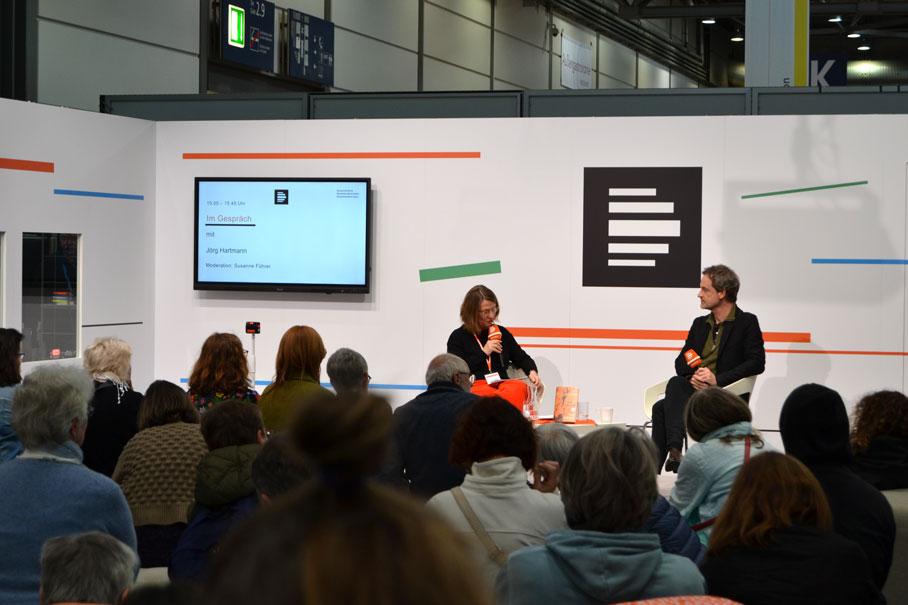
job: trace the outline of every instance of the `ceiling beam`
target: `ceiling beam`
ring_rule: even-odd
[[[745,13],[745,2],[723,2],[721,3],[680,6],[647,6],[643,5],[619,6],[618,11],[619,16],[626,19],[653,19],[719,17],[743,17]],[[908,2],[863,2],[841,2],[827,3],[811,2],[810,15],[908,15]]]

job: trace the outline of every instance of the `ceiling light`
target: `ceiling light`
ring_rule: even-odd
[[[843,20],[841,16],[835,16],[828,19],[828,22],[835,23],[843,22],[841,21]]]
[[[852,39],[861,37],[861,34],[852,32],[854,33],[852,33],[847,34],[848,39],[849,38],[853,38]]]
[[[734,34],[730,39],[730,41],[738,43],[743,42],[744,40],[743,36],[739,34]]]
[[[702,19],[701,23],[705,25],[711,25],[716,23],[716,19],[712,17],[710,17]]]
[[[848,67],[852,69],[858,74],[866,76],[871,75],[879,71],[881,71],[882,67],[879,63],[872,61],[860,61],[851,63]]]
[[[857,50],[862,51],[866,51],[870,50],[870,46],[866,45],[862,45],[862,46],[857,47]]]

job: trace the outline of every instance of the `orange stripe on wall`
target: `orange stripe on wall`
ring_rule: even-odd
[[[300,159],[306,160],[321,159],[478,159],[482,157],[480,152],[470,151],[472,152],[318,152],[284,153],[272,152],[250,153],[182,153],[183,160],[248,160],[252,159],[265,160]]]
[[[592,339],[647,340],[676,340],[685,341],[688,331],[676,330],[640,330],[618,329],[565,328],[508,327],[514,336],[529,337]],[[812,340],[810,333],[790,332],[763,332],[764,342],[773,342],[808,343]]]
[[[522,348],[553,349],[572,349],[605,350],[650,351],[666,351],[679,352],[679,347],[656,347],[609,345],[580,345],[521,343]],[[766,353],[783,354],[828,355],[887,356],[908,356],[908,351],[870,351],[848,350],[828,350],[766,349]]]
[[[54,173],[55,169],[55,163],[7,158],[0,158],[0,169],[5,169],[37,172]]]

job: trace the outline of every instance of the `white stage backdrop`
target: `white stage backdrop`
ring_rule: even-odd
[[[616,420],[642,422],[642,388],[669,376],[682,338],[698,310],[697,289],[700,267],[724,261],[741,275],[740,307],[756,314],[769,337],[766,372],[759,379],[752,402],[758,426],[774,430],[783,397],[800,382],[818,381],[840,390],[850,403],[871,388],[904,388],[905,341],[906,175],[908,118],[883,116],[436,120],[159,123],[156,128],[155,367],[158,376],[173,380],[185,378],[204,338],[212,331],[241,331],[246,320],[261,321],[262,333],[257,342],[257,379],[271,380],[277,341],[290,324],[308,324],[320,331],[330,352],[343,345],[361,351],[369,361],[372,380],[398,404],[418,394],[427,360],[444,349],[448,333],[458,325],[458,307],[467,288],[482,282],[497,292],[502,306],[501,320],[535,358],[547,385],[577,385],[595,418],[602,407],[615,407]],[[372,294],[348,295],[195,292],[192,287],[193,187],[195,176],[304,177],[371,177],[374,194]],[[608,223],[622,218],[622,205],[609,207],[609,199],[634,203],[624,188],[651,189],[664,214],[629,217],[669,222]],[[421,269],[500,261],[500,273],[421,282]],[[608,243],[668,243],[668,252],[632,257],[608,250]],[[588,187],[587,225],[584,229],[585,168],[695,168],[687,171],[588,171],[606,179]],[[629,257],[654,261],[652,268],[608,266]],[[185,154],[239,153],[234,159],[187,159]],[[584,286],[584,239],[587,247],[588,283],[611,283],[606,286]],[[256,153],[278,154],[266,160],[243,156]],[[623,229],[640,236],[612,240]],[[549,394],[542,412],[552,410]]]

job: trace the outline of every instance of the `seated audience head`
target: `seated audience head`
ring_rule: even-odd
[[[536,427],[535,431],[537,436],[538,448],[538,460],[543,461],[554,461],[563,466],[572,447],[581,437],[571,428],[561,423],[550,423]]]
[[[24,379],[16,391],[12,403],[11,425],[26,449],[39,450],[52,449],[69,441],[73,441],[79,445],[83,442],[88,418],[88,406],[94,392],[94,387],[90,377],[80,368],[54,365],[38,368]]]
[[[851,441],[852,447],[856,452],[866,450],[874,438],[883,436],[901,439],[908,439],[908,398],[902,392],[885,390],[872,393],[865,396],[859,401],[854,410],[854,420],[852,424]]]
[[[308,326],[296,325],[288,329],[281,338],[275,364],[276,373],[274,382],[274,386],[279,386],[290,380],[307,377],[316,381],[320,381],[320,365],[326,354],[326,350],[322,339],[316,330]]]
[[[261,502],[270,502],[275,498],[289,492],[305,483],[312,475],[312,470],[303,457],[293,444],[289,436],[282,432],[273,436],[265,443],[253,462],[251,470],[252,481]]]
[[[186,392],[177,385],[165,380],[157,380],[149,385],[141,405],[138,418],[139,430],[179,422],[199,424],[199,413],[189,399]]]
[[[249,370],[245,351],[239,338],[231,333],[214,333],[207,338],[203,344],[199,357],[194,366],[189,379],[189,392],[203,395],[217,393],[231,394],[243,391],[249,387]]]
[[[499,397],[480,398],[462,414],[452,439],[449,457],[451,464],[463,468],[469,472],[473,464],[499,457],[518,457],[524,468],[528,471],[535,466],[537,450],[536,437],[531,424],[513,405]]]
[[[453,605],[463,603],[489,604],[490,600],[461,541],[446,524],[418,502],[394,490],[366,480],[380,466],[392,429],[392,414],[386,402],[376,396],[339,397],[340,405],[332,404],[330,394],[324,400],[314,399],[304,402],[289,435],[317,473],[304,487],[264,508],[222,545],[206,586],[207,601],[227,605],[255,602],[282,604],[315,603],[322,605],[365,603]]]
[[[460,318],[468,332],[478,334],[498,318],[500,309],[497,297],[492,290],[483,285],[478,285],[471,288],[466,294],[460,309]]]
[[[85,349],[83,356],[83,365],[87,372],[97,381],[104,382],[108,380],[123,384],[131,384],[131,366],[132,348],[126,341],[111,337],[97,338],[92,345]]]
[[[259,409],[255,404],[237,400],[229,400],[218,405],[201,417],[201,433],[210,451],[233,446],[240,446],[252,444],[262,444],[265,440],[265,432],[261,414]]]
[[[843,400],[837,392],[827,387],[816,384],[806,384],[798,387],[786,398],[780,414],[779,427],[786,452],[809,466],[816,463],[835,464],[848,464],[853,460],[849,440],[849,421]]]
[[[429,386],[443,382],[453,383],[469,393],[471,385],[469,368],[465,361],[456,355],[446,353],[435,356],[430,362],[427,369],[425,377],[426,384]]]
[[[775,531],[794,526],[831,530],[832,516],[824,491],[815,477],[801,462],[791,456],[776,452],[768,452],[753,458],[742,467],[733,484],[728,498],[716,522],[709,541],[709,555],[715,555],[733,547],[762,548],[770,545]]]
[[[0,387],[12,386],[21,382],[21,363],[22,359],[21,348],[23,336],[18,330],[7,328],[0,328]]]
[[[134,577],[138,562],[135,554],[129,547],[110,535],[98,531],[51,538],[45,542],[41,552],[40,604],[47,605],[70,603],[84,603],[114,605],[122,603],[133,584]]]
[[[567,523],[572,529],[606,532],[635,532],[643,528],[658,494],[655,471],[657,454],[653,442],[641,432],[614,428],[602,428],[582,438],[571,450],[559,476],[559,482]]]
[[[340,348],[329,357],[326,366],[328,376],[333,388],[338,395],[368,391],[369,377],[367,361],[360,353],[348,348]]]
[[[693,440],[701,442],[711,433],[721,428],[741,422],[751,422],[752,415],[747,403],[737,396],[719,387],[711,387],[695,391],[688,401],[685,408],[685,423],[688,433]]]

